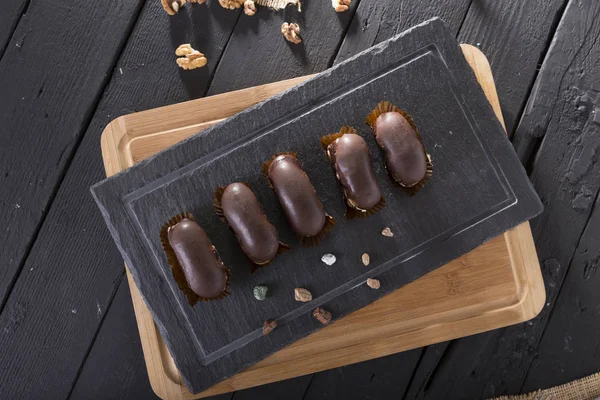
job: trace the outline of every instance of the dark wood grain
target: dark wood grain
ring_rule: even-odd
[[[336,64],[415,25],[433,17],[441,17],[452,33],[457,34],[472,0],[428,0],[424,1],[410,0],[383,1],[378,0],[361,0],[351,24],[335,59]]]
[[[321,372],[315,375],[303,398],[307,400],[324,399],[330,399],[334,400],[341,399],[401,399],[408,387],[413,370],[421,354],[422,348],[391,355],[382,358]]]
[[[232,400],[253,400],[257,399],[282,400],[304,400],[304,394],[311,383],[313,374],[277,382],[266,385],[251,388],[235,392]]]
[[[38,237],[0,317],[0,358],[12,363],[1,363],[0,398],[35,398],[43,393],[50,398],[64,398],[69,392],[92,343],[107,307],[123,277],[123,262],[112,242],[89,193],[89,186],[105,177],[99,146],[101,132],[109,121],[121,114],[190,99],[194,93],[204,93],[211,71],[227,41],[238,15],[221,9],[215,1],[216,9],[209,13],[204,6],[190,7],[172,19],[164,11],[158,1],[146,3],[127,45],[112,74],[111,79],[43,224]],[[204,48],[210,60],[208,68],[181,76],[175,61],[174,50],[180,41],[203,41],[207,36],[212,38]],[[53,134],[47,137],[21,131],[23,142],[38,142],[37,161],[31,161],[27,167],[18,165],[21,179],[27,182],[27,172],[47,173],[29,166],[49,162],[43,154],[42,144],[46,144],[45,152],[49,152],[61,137],[57,132],[66,127],[64,120],[62,126],[55,121]],[[59,101],[55,94],[49,93],[55,104],[47,105],[63,112],[76,105]],[[15,230],[25,217],[17,218],[14,213],[28,211],[22,207],[11,212],[15,222],[8,226]],[[0,91],[0,96],[13,95],[19,91],[12,86],[9,94]],[[79,85],[69,86],[69,93],[75,94]],[[109,324],[106,329],[120,330],[120,326]],[[174,29],[174,37],[163,33]],[[16,153],[8,157],[16,162]],[[10,102],[20,108],[19,101]],[[104,73],[86,72],[95,76]],[[197,26],[185,18],[194,20]],[[8,256],[4,251],[0,257]]]
[[[428,389],[428,385],[432,377],[437,371],[440,359],[450,344],[455,342],[444,342],[424,347],[418,362],[414,369],[409,386],[403,398],[408,400],[417,399],[423,399]]]
[[[260,7],[254,16],[242,15],[237,25],[217,70],[209,91],[209,95],[221,93],[309,74],[319,72],[329,67],[352,18],[356,6],[360,0],[353,0],[350,10],[337,14],[329,1],[306,1],[302,3],[302,11],[298,12],[295,7],[290,6],[283,12],[274,12],[265,7]],[[287,42],[281,33],[282,22],[294,22],[300,24],[302,41],[299,45]]]
[[[566,114],[577,114],[581,120],[567,129],[566,146],[575,150],[559,156],[563,166],[568,157],[572,158],[568,169],[555,172],[567,175],[561,179],[571,182],[581,180],[582,184],[578,189],[570,189],[560,194],[572,203],[569,208],[585,216],[592,212],[580,240],[571,244],[577,248],[567,273],[554,309],[536,353],[536,357],[521,390],[527,391],[553,384],[561,384],[597,372],[600,368],[600,299],[598,265],[600,258],[600,206],[598,198],[598,171],[591,164],[597,164],[600,145],[600,121],[599,117],[600,97],[600,72],[596,66],[600,60],[600,4],[587,0],[580,5],[575,2],[570,6],[552,47],[541,76],[548,77],[535,86],[540,90],[535,94],[542,104],[538,107],[533,103],[532,111],[536,114],[552,113],[553,119],[538,119],[542,125],[534,125],[531,114],[522,120],[532,127],[539,127],[546,136],[542,137],[541,151],[554,141],[550,135],[556,118],[563,119]],[[555,71],[550,71],[552,64]],[[552,87],[547,83],[553,81]]]
[[[8,45],[13,33],[16,28],[18,23],[26,11],[31,0],[16,0],[14,1],[6,2],[2,4],[2,11],[0,14],[0,60]],[[13,45],[17,46],[18,42]]]
[[[96,362],[85,364],[70,395],[69,399],[158,399],[152,390],[149,382],[136,323],[127,280],[121,280],[113,301],[118,301],[119,307],[115,307],[111,313],[107,314],[95,340],[96,345],[92,349],[88,357]],[[111,329],[117,325],[120,329]]]
[[[542,88],[548,86],[559,87],[543,91],[557,93],[554,117],[550,119],[538,152],[532,163],[531,178],[546,207],[544,214],[532,221],[532,229],[543,272],[547,294],[547,307],[534,320],[498,331],[457,340],[441,358],[437,372],[427,383],[426,398],[439,398],[455,388],[460,388],[456,398],[486,398],[520,391],[535,354],[560,288],[592,209],[592,204],[600,188],[600,166],[594,162],[600,142],[596,117],[598,71],[594,67],[598,61],[598,24],[596,16],[598,4],[592,1],[571,1],[555,35],[555,43],[568,43],[574,29],[581,29],[585,32],[584,51],[571,52],[570,46],[553,46],[546,58],[544,68],[562,70],[562,80],[554,80],[554,74],[540,74],[536,86]],[[531,119],[544,118],[547,110],[543,107],[532,107]],[[573,56],[568,63],[564,63],[564,50]]]
[[[17,276],[53,198],[58,185],[95,108],[116,60],[139,12],[141,0],[115,4],[107,1],[100,4],[68,5],[53,1],[33,2],[15,30],[10,44],[0,62],[0,135],[2,142],[0,149],[0,184],[3,189],[0,194],[2,237],[0,244],[0,311]]]
[[[473,0],[458,37],[460,42],[476,45],[486,54],[492,69],[507,130],[510,136],[515,127],[537,73],[538,69],[567,0],[511,0],[507,1]]]
[[[535,358],[520,392],[527,392],[553,385],[560,385],[600,371],[600,298],[600,276],[598,272],[600,257],[600,248],[598,244],[600,236],[600,202],[597,197],[588,225],[582,236],[562,286],[550,320],[537,350]]]
[[[598,10],[584,2],[570,4],[569,13],[563,20],[561,26],[561,34],[555,36],[548,54],[549,60],[543,64],[532,90],[513,138],[514,147],[523,161],[530,160],[539,146],[551,120],[560,112],[558,106],[562,88],[562,83],[565,79],[565,75],[577,72],[571,68],[576,56],[590,52],[593,44],[588,38],[596,36],[594,19],[598,17]],[[553,86],[547,82],[556,82]]]

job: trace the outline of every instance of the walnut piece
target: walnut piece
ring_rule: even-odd
[[[191,4],[192,3],[202,4],[206,2],[206,0],[189,0]]]
[[[325,325],[326,325],[330,322],[332,318],[332,314],[326,310],[320,307],[317,307],[313,312],[313,316],[320,322]]]
[[[277,327],[277,322],[274,320],[267,320],[264,322],[263,329],[263,335],[267,335]]]
[[[175,15],[179,10],[186,2],[186,0],[161,0],[162,5],[165,11],[170,15]]]
[[[176,50],[175,53],[178,57],[185,56],[193,52],[194,50],[189,43],[188,43],[180,45]]]
[[[244,3],[244,13],[249,16],[253,16],[256,12],[256,8],[255,4],[253,0],[246,0]]]
[[[370,257],[368,253],[364,253],[361,258],[362,262],[365,266],[368,266],[370,263]]]
[[[193,49],[189,43],[187,44],[183,44],[178,47],[175,52],[176,55],[179,56],[176,61],[179,67],[183,68],[185,70],[189,70],[202,67],[206,65],[208,60],[203,54],[198,51]]]
[[[306,289],[302,288],[295,288],[294,290],[295,296],[295,300],[301,302],[308,302],[312,300],[312,296],[311,292]]]
[[[299,35],[300,31],[300,26],[296,23],[290,23],[284,22],[281,27],[281,31],[286,40],[292,43],[297,44],[301,43],[301,39]]]
[[[367,280],[367,284],[370,288],[375,289],[379,289],[380,287],[380,282],[378,279],[370,278],[368,279]]]
[[[335,10],[337,12],[343,12],[348,10],[351,3],[351,0],[332,0],[332,6]]]
[[[300,13],[301,11],[301,0],[255,0],[256,5],[265,6],[272,9],[277,11],[285,9],[289,5],[296,5]]]
[[[234,9],[239,8],[243,5],[244,1],[245,0],[219,0],[220,5],[224,8],[229,9]]]

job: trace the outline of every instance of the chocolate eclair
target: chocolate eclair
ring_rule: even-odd
[[[262,170],[274,191],[293,230],[298,234],[301,244],[305,246],[315,246],[333,226],[335,222],[333,218],[325,213],[323,206],[308,176],[294,153],[281,153],[273,157],[262,165]]]
[[[377,142],[385,154],[387,168],[393,179],[412,195],[423,188],[432,174],[432,166],[430,158],[426,151],[413,120],[409,115],[389,102],[385,101],[378,104],[375,110],[367,117],[366,122],[373,130]]]
[[[252,273],[259,267],[269,264],[277,255],[287,250],[289,246],[280,242],[277,230],[269,221],[262,208],[254,192],[247,183],[234,182],[224,188],[220,187],[214,193],[213,204],[216,212],[222,220],[228,224],[235,234],[242,250],[253,264]]]
[[[220,299],[228,295],[230,275],[229,269],[224,265],[206,233],[195,220],[191,213],[182,213],[172,218],[162,227],[160,236],[162,245],[165,252],[175,280],[188,299],[189,304],[193,306],[196,302]]]
[[[371,155],[366,142],[352,127],[343,126],[338,133],[327,135],[320,139],[322,145],[326,151],[329,159],[335,169],[336,175],[342,186],[347,207],[346,218],[366,217],[380,210],[385,204],[385,199],[382,195],[380,187],[373,169]]]

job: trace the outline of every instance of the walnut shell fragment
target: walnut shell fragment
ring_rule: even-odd
[[[235,9],[240,8],[244,4],[244,0],[219,0],[220,5],[224,8],[232,10]]]
[[[179,67],[183,68],[185,70],[189,70],[202,67],[206,65],[208,60],[203,54],[198,51],[193,49],[189,43],[187,44],[182,44],[176,49],[175,54],[180,57],[176,61]]]
[[[244,3],[244,13],[249,16],[253,16],[256,12],[256,6],[253,0],[246,0]]]
[[[326,325],[330,322],[332,318],[332,314],[326,310],[320,307],[318,307],[313,311],[313,315],[315,319],[316,319],[323,324]]]
[[[337,12],[343,12],[348,10],[351,3],[351,0],[332,0],[332,6],[335,10]]]
[[[265,320],[263,326],[263,335],[266,335],[273,331],[277,326],[277,322],[274,320]]]
[[[297,44],[301,43],[301,39],[299,35],[300,31],[300,26],[296,23],[290,23],[284,22],[281,27],[281,31],[286,40],[292,43]]]
[[[255,0],[256,5],[265,6],[276,11],[283,10],[289,5],[296,5],[300,13],[301,11],[301,0]]]
[[[186,2],[186,0],[161,0],[162,5],[165,11],[170,15],[175,15],[179,10]]]
[[[301,302],[308,302],[312,300],[312,296],[311,292],[304,288],[295,288],[294,290],[295,296],[295,300]]]

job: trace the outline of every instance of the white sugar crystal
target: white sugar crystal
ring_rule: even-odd
[[[329,266],[333,265],[336,261],[336,257],[332,254],[328,253],[329,254],[324,254],[321,259],[323,262]]]

